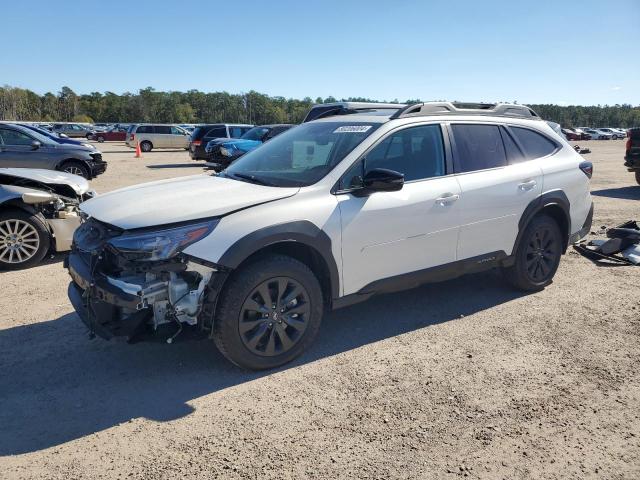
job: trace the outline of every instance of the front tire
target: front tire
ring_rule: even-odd
[[[64,163],[61,168],[62,171],[76,175],[81,176],[86,179],[90,179],[90,173],[88,167],[84,164],[80,162],[76,161],[70,161]]]
[[[40,262],[45,256],[50,246],[50,235],[46,226],[40,218],[22,210],[12,209],[0,213],[0,269],[9,270],[15,270],[32,267]]]
[[[531,220],[524,231],[515,252],[515,264],[502,270],[507,281],[517,288],[524,291],[540,291],[550,284],[558,268],[563,248],[561,231],[556,221],[547,215],[538,215]]]
[[[102,136],[98,136],[97,139],[97,140],[99,143],[103,143],[105,140],[106,139]]]
[[[320,326],[323,313],[323,299],[321,287],[313,272],[304,264],[293,258],[282,255],[274,255],[255,260],[232,274],[219,298],[213,325],[213,339],[220,352],[233,363],[243,368],[254,370],[263,370],[277,367],[291,361],[303,353],[315,340]]]

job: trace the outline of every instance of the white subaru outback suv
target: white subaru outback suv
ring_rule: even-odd
[[[73,249],[65,263],[72,278],[68,295],[89,331],[105,338],[124,336],[131,339],[163,334],[169,343],[187,326],[198,334],[210,337],[229,360],[248,369],[274,368],[300,355],[315,339],[324,310],[361,302],[371,296],[495,267],[501,268],[509,282],[522,290],[537,291],[550,284],[567,246],[587,234],[593,213],[588,182],[593,168],[528,107],[517,105],[456,104],[440,102],[409,105],[344,103],[315,106],[302,123],[245,155],[219,174],[193,176],[138,185],[106,194],[81,204],[85,220],[75,234]]]

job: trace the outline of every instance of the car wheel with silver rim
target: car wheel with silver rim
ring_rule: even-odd
[[[27,268],[40,262],[50,247],[50,234],[41,219],[22,210],[8,210],[0,213],[0,268],[10,270]]]
[[[72,174],[80,176],[86,179],[90,178],[89,170],[86,165],[78,161],[66,161],[62,166],[62,171]]]

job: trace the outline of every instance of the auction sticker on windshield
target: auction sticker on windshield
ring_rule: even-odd
[[[333,133],[362,133],[368,131],[371,127],[371,125],[356,125],[352,126],[342,126],[337,128]]]

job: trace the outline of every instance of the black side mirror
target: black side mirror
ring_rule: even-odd
[[[41,142],[34,140],[33,142],[32,140],[31,146],[32,150],[36,150],[40,148],[41,146]]]
[[[364,190],[368,192],[382,192],[397,191],[402,189],[404,184],[404,174],[392,170],[380,168],[376,168],[368,171],[364,176],[363,183]]]

